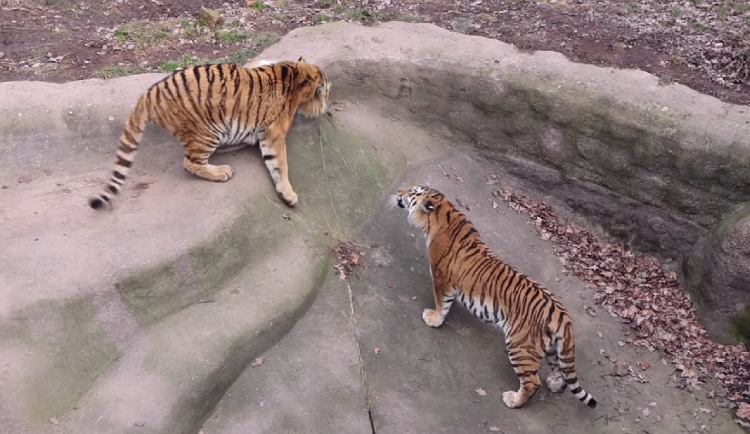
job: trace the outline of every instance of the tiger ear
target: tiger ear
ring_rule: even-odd
[[[315,95],[316,97],[320,97],[322,93],[323,89],[324,86],[322,84],[318,86],[317,87],[315,91]]]
[[[432,201],[427,201],[424,203],[424,207],[427,212],[431,212],[434,211],[434,206]]]
[[[304,56],[300,56],[298,60],[298,62],[305,63],[305,61],[303,57]]]

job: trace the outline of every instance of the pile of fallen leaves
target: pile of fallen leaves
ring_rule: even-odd
[[[354,269],[359,263],[361,257],[365,256],[365,253],[358,244],[350,241],[338,243],[332,250],[337,259],[337,264],[333,266],[336,269],[341,280],[346,280],[352,273]]]
[[[698,319],[694,305],[681,287],[674,271],[665,271],[657,259],[627,250],[624,246],[605,243],[592,233],[574,224],[559,218],[552,208],[540,201],[497,189],[493,194],[502,199],[513,209],[529,217],[543,239],[551,241],[562,263],[562,270],[566,275],[570,273],[587,282],[595,291],[594,299],[613,316],[632,327],[635,335],[626,342],[652,351],[658,350],[667,357],[675,369],[674,379],[679,386],[690,390],[699,389],[702,382],[712,376],[721,385],[715,395],[728,399],[727,406],[738,409],[739,423],[750,429],[750,351],[743,345],[722,345],[712,342]]]

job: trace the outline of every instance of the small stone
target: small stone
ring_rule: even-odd
[[[616,363],[614,370],[614,375],[619,377],[623,377],[628,375],[629,373],[629,365],[625,362],[621,362]]]
[[[2,52],[0,52],[0,59],[4,58],[5,56],[6,55]]]

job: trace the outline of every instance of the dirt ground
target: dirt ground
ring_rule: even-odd
[[[490,37],[514,44],[521,49],[559,51],[575,61],[626,68],[638,68],[658,75],[665,85],[678,82],[727,102],[747,104],[750,98],[750,2],[731,0],[716,2],[701,0],[648,0],[632,1],[610,0],[402,0],[275,0],[246,0],[227,2],[219,0],[0,0],[0,81],[21,80],[40,80],[57,82],[94,77],[106,78],[147,71],[167,71],[190,64],[221,61],[245,62],[292,28],[341,19],[361,21],[370,24],[380,21],[428,22],[459,32]],[[213,8],[221,14],[223,22],[217,26],[198,18],[201,7]]]

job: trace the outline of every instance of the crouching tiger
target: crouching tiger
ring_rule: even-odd
[[[439,327],[443,322],[454,300],[457,299],[479,319],[494,324],[504,332],[510,362],[520,380],[520,390],[504,392],[501,399],[510,408],[522,407],[540,387],[539,371],[541,358],[545,355],[552,372],[546,380],[547,386],[554,392],[562,392],[568,386],[576,398],[592,408],[597,407],[597,400],[579,386],[575,371],[575,339],[571,319],[560,302],[548,289],[501,261],[497,255],[485,245],[471,222],[442,194],[434,189],[417,186],[410,189],[402,189],[392,197],[391,205],[408,209],[408,219],[411,224],[425,231],[435,300],[435,309],[425,309],[422,316],[425,323],[432,327]]]
[[[297,110],[310,117],[316,117],[327,112],[331,83],[321,69],[300,59],[296,62],[261,62],[254,68],[245,68],[232,64],[217,64],[191,67],[176,71],[152,86],[138,99],[121,135],[114,171],[105,191],[89,200],[90,206],[96,209],[108,204],[121,189],[133,161],[147,121],[153,121],[163,127],[182,143],[185,149],[183,164],[187,171],[207,180],[223,182],[233,177],[233,169],[227,165],[215,166],[207,163],[214,151],[224,152],[258,144],[266,166],[271,176],[278,194],[287,205],[295,206],[299,199],[289,183],[285,140]]]

